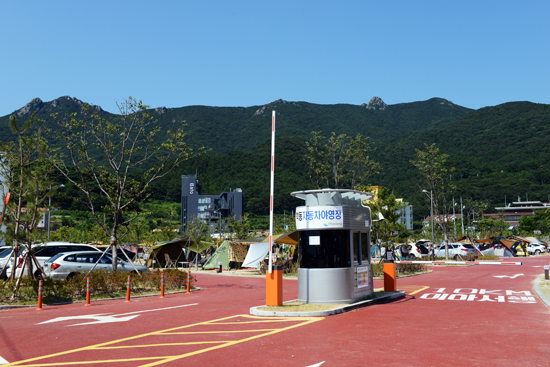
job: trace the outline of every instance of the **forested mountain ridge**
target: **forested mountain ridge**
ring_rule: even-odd
[[[424,144],[436,143],[442,153],[449,154],[448,163],[456,169],[451,178],[458,188],[454,194],[456,200],[483,200],[490,204],[489,211],[517,199],[549,201],[550,185],[550,105],[525,102],[514,102],[473,110],[455,105],[444,99],[433,98],[428,101],[381,106],[337,104],[323,105],[279,100],[263,106],[245,107],[221,107],[193,106],[169,109],[159,108],[150,110],[165,130],[178,126],[181,120],[187,120],[187,130],[191,145],[213,148],[208,155],[184,163],[164,179],[155,183],[152,192],[153,198],[178,202],[180,197],[182,174],[197,174],[205,193],[216,194],[234,188],[242,188],[245,194],[246,211],[258,214],[266,214],[269,207],[269,186],[271,111],[277,110],[277,140],[275,164],[275,209],[276,213],[289,212],[302,203],[290,197],[290,192],[312,188],[303,159],[306,151],[305,141],[311,137],[311,131],[323,131],[324,135],[345,133],[350,136],[360,133],[370,137],[376,149],[370,157],[381,164],[383,171],[370,179],[372,185],[383,185],[393,189],[396,195],[413,204],[415,220],[421,220],[429,211],[429,202],[418,187],[419,173],[410,162],[414,158],[416,149],[424,149]],[[47,120],[52,112],[58,112],[60,116],[80,110],[81,101],[68,97],[62,97],[52,102],[36,101],[22,112],[20,117],[23,121],[33,110],[37,110],[37,117]],[[13,136],[7,126],[8,116],[0,118],[0,139],[6,140]],[[67,196],[65,205],[69,207],[79,203]]]
[[[185,130],[189,138],[188,144],[195,148],[203,146],[212,149],[211,154],[225,154],[231,151],[249,151],[271,138],[271,110],[277,110],[276,128],[278,136],[292,136],[305,140],[310,137],[312,131],[321,131],[328,136],[332,132],[354,136],[359,133],[381,143],[400,135],[444,125],[472,111],[441,98],[433,98],[426,101],[388,105],[383,111],[367,104],[357,105],[344,104],[321,105],[304,102],[290,102],[279,100],[262,106],[242,107],[225,107],[191,106],[176,108],[157,107],[149,110],[152,116],[158,120],[163,132],[181,127],[181,122],[185,121],[188,125]],[[22,121],[34,111],[37,117],[46,121],[46,125],[56,131],[50,115],[56,112],[61,117],[81,110],[82,102],[74,97],[64,96],[50,102],[42,102],[39,98],[34,99],[24,107],[13,113]],[[0,118],[0,138],[3,142],[11,137],[7,123],[11,114]],[[101,107],[92,105],[105,118],[112,118],[116,116],[102,110]]]

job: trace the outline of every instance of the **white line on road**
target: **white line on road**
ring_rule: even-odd
[[[148,312],[159,311],[191,306],[198,305],[198,303],[193,303],[195,304],[182,305],[163,308],[149,310],[145,310],[126,313],[115,315],[109,315],[109,313],[82,315],[62,317],[59,317],[36,324],[37,325],[70,320],[95,319],[96,321],[91,322],[68,325],[66,326],[75,326],[95,324],[109,323],[116,322],[125,322],[140,316],[139,314]],[[127,316],[132,315],[134,316]]]
[[[519,276],[524,276],[524,274],[517,274],[513,276],[505,275],[495,276],[493,277],[502,278],[509,278],[513,279]]]

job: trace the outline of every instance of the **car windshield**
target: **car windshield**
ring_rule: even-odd
[[[7,256],[11,253],[12,249],[10,248],[6,249],[5,249],[0,252],[0,258],[6,257]]]

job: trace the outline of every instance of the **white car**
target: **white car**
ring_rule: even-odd
[[[478,255],[479,252],[473,245],[465,243],[448,243],[448,250],[449,256],[456,260],[463,256],[471,255]],[[438,248],[435,249],[435,257],[445,257],[445,244],[441,244]]]
[[[111,256],[106,254],[102,256],[102,253],[97,251],[81,251],[77,252],[59,253],[45,262],[44,266],[46,275],[51,278],[61,280],[69,279],[80,273],[87,273],[93,269],[95,270],[112,271],[113,269]],[[124,272],[147,272],[150,270],[144,265],[138,264],[134,264],[118,259],[117,260],[117,271]]]
[[[47,243],[33,246],[33,253],[41,267],[44,267],[45,262],[52,257],[60,253],[79,251],[93,251],[102,252],[98,249],[91,245],[81,243],[63,242],[49,242]],[[19,262],[15,274],[16,278],[20,275],[22,267],[22,262]],[[33,263],[33,269],[35,277],[40,277],[41,273]],[[11,273],[11,269],[8,269],[8,277]],[[23,252],[27,252],[24,249]],[[26,275],[26,268],[25,273]]]

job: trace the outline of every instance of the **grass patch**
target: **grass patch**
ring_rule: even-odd
[[[540,285],[539,289],[550,299],[550,280],[545,280],[543,275],[539,284]]]

